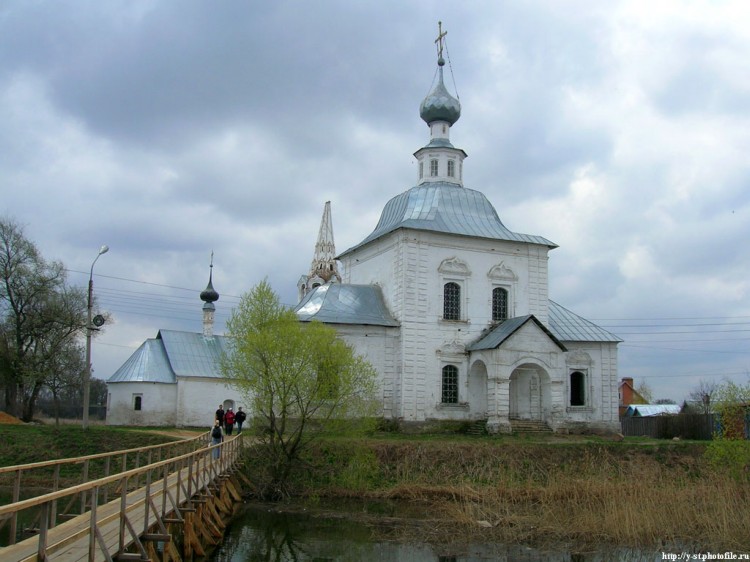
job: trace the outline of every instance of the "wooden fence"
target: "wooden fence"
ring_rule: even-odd
[[[679,414],[677,415],[666,415],[642,417],[627,417],[621,418],[621,431],[624,436],[644,436],[656,438],[671,439],[677,437],[682,439],[711,440],[717,428],[714,414]]]
[[[210,443],[210,433],[206,432],[194,438],[150,446],[71,458],[46,461],[14,466],[0,467],[0,486],[7,487],[11,490],[11,504],[27,499],[53,492],[77,483],[84,484],[96,479],[121,473],[160,461],[204,448]],[[66,503],[58,507],[57,500],[51,504],[50,518],[54,521],[58,517],[64,517],[85,512],[89,506],[86,495],[82,493],[79,497],[73,495],[69,496]],[[6,544],[14,544],[17,538],[18,512],[12,512],[6,515],[0,515],[0,533],[8,534]],[[104,503],[109,502],[110,488],[104,487],[100,499]],[[129,482],[132,489],[141,486],[137,476]]]

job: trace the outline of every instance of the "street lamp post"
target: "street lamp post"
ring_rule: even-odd
[[[84,384],[83,407],[82,423],[83,429],[87,429],[89,424],[90,378],[91,380],[91,351],[92,325],[92,313],[93,281],[93,269],[96,262],[100,256],[109,250],[108,245],[102,245],[99,251],[91,266],[88,287],[87,312],[86,337],[86,360],[84,376]]]

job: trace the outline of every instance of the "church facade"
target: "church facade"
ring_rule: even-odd
[[[466,152],[451,143],[451,129],[461,116],[460,102],[448,92],[444,83],[441,33],[436,84],[420,106],[420,115],[429,128],[429,142],[414,153],[418,170],[417,184],[388,201],[374,230],[359,243],[336,255],[330,202],[326,202],[309,273],[298,279],[299,304],[294,308],[301,322],[317,320],[335,327],[339,335],[370,361],[378,373],[383,416],[402,424],[425,425],[441,421],[484,422],[490,433],[504,433],[535,425],[557,431],[618,431],[618,337],[552,301],[548,293],[548,258],[556,245],[542,236],[517,233],[507,228],[484,193],[463,186],[463,169]],[[203,299],[203,334],[165,330],[145,342],[108,381],[108,424],[209,426],[219,402],[226,408],[243,405],[239,394],[220,373],[219,362],[228,345],[224,336],[213,335],[214,302],[219,298],[210,278]]]
[[[340,335],[370,360],[380,375],[384,417],[416,425],[438,420],[486,420],[489,432],[512,432],[514,423],[536,423],[556,431],[618,429],[617,337],[550,300],[548,293],[548,257],[555,244],[540,236],[515,233],[504,226],[491,203],[482,193],[465,187],[462,180],[465,151],[452,145],[449,132],[461,115],[460,102],[447,91],[443,77],[444,59],[439,55],[437,84],[420,106],[420,115],[431,131],[428,144],[414,153],[418,167],[417,185],[388,201],[373,232],[358,244],[335,256],[330,206],[326,203],[310,275],[300,278],[297,314],[302,321],[318,320],[336,327]]]

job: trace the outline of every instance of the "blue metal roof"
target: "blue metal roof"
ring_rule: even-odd
[[[565,347],[546,326],[544,326],[534,315],[526,315],[505,320],[475,342],[467,347],[467,351],[477,351],[481,350],[494,349],[498,347],[520,329],[524,325],[529,322],[535,323],[541,330],[545,332],[556,345],[563,351],[568,351]]]
[[[108,379],[107,383],[128,382],[145,382],[175,384],[177,376],[188,377],[222,378],[219,366],[220,359],[227,347],[227,339],[223,336],[215,336],[208,338],[198,333],[167,330],[160,330],[156,338],[146,340],[130,358]]]
[[[380,287],[373,285],[359,285],[331,283],[314,288],[294,309],[300,320],[305,321],[317,320],[325,323],[374,325],[387,326],[398,326],[398,322],[392,317],[385,304]]]
[[[577,342],[587,341],[598,342],[619,342],[623,341],[619,337],[570,311],[551,300],[549,302],[549,324],[550,330],[560,341]]]
[[[445,182],[430,182],[413,187],[391,199],[385,206],[375,230],[360,243],[343,252],[339,257],[343,257],[356,249],[400,228],[431,231],[490,239],[523,242],[542,245],[552,248],[557,247],[554,243],[540,236],[522,234],[513,232],[506,228],[500,220],[493,206],[481,192],[465,188],[457,184]]]

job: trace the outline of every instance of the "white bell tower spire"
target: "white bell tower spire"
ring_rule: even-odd
[[[331,212],[331,204],[328,200],[325,205],[309,274],[302,277],[298,283],[299,298],[300,300],[310,291],[316,287],[328,283],[341,283],[341,278],[337,266]]]

